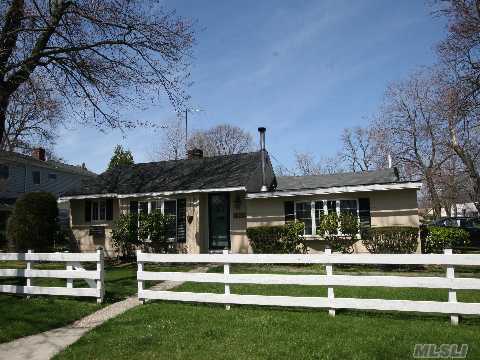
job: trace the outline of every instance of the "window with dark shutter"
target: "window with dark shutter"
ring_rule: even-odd
[[[295,221],[295,213],[294,202],[292,201],[286,201],[285,203],[284,201],[284,206],[285,222],[294,221]]]
[[[177,242],[181,243],[185,243],[186,241],[186,199],[178,199],[177,202]]]
[[[365,232],[371,225],[370,201],[369,198],[360,198],[359,201],[359,212],[360,226],[361,236],[364,237]]]
[[[130,209],[129,207],[130,214],[137,214],[138,212],[138,201],[130,201]]]
[[[113,220],[113,199],[106,199],[106,220]]]
[[[0,179],[8,179],[9,177],[9,167],[8,165],[0,164]]]
[[[85,200],[85,222],[91,222],[91,201],[89,200]]]

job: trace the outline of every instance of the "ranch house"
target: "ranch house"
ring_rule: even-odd
[[[117,168],[85,182],[81,190],[65,194],[61,200],[70,202],[70,224],[75,239],[81,251],[92,251],[101,246],[110,255],[114,253],[111,240],[112,222],[122,213],[149,213],[153,211],[160,211],[175,218],[176,226],[171,236],[179,250],[189,253],[207,253],[228,249],[235,253],[246,253],[251,252],[246,231],[249,227],[283,224],[289,220],[305,222],[304,234],[311,252],[323,251],[325,245],[316,234],[316,225],[321,215],[330,212],[348,212],[356,214],[362,226],[419,226],[417,195],[422,183],[401,181],[397,169],[390,168],[373,171],[312,176],[277,176],[274,172],[268,153],[265,148],[265,128],[259,128],[261,146],[259,151],[247,153],[210,157],[204,157],[200,149],[189,150],[187,159],[136,164]],[[358,241],[354,248],[356,252],[366,251]]]

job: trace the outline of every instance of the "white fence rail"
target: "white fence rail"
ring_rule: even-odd
[[[24,294],[28,296],[33,295],[55,295],[70,296],[93,297],[97,298],[97,302],[102,303],[104,295],[104,261],[103,252],[99,250],[95,253],[35,253],[31,251],[27,253],[0,253],[0,261],[26,261],[26,269],[0,269],[0,277],[9,277],[26,278],[26,285],[0,285],[0,293]],[[66,279],[66,287],[41,286],[34,286],[34,278],[53,278]],[[62,262],[66,263],[66,270],[54,270],[34,269],[33,264],[37,262]],[[87,283],[89,287],[79,288],[74,288],[73,279],[84,279]],[[81,262],[96,262],[96,270],[87,270],[82,267]]]
[[[456,290],[480,290],[480,278],[459,278],[454,275],[454,266],[480,266],[480,255],[472,254],[452,254],[451,250],[445,250],[445,254],[332,254],[328,251],[324,254],[291,255],[263,254],[230,254],[226,251],[222,254],[200,254],[196,255],[176,254],[156,254],[137,252],[138,272],[138,296],[140,300],[153,299],[198,302],[220,303],[228,305],[237,304],[324,308],[329,309],[330,315],[335,316],[335,309],[346,309],[417,312],[450,314],[452,323],[458,324],[458,315],[480,315],[480,303],[471,303],[457,302]],[[380,299],[340,298],[334,296],[334,286],[393,287],[418,288],[435,288],[448,290],[448,301],[388,300]],[[446,267],[446,277],[424,276],[333,275],[334,264],[347,264],[358,265],[371,264],[394,265],[441,265]],[[239,295],[230,293],[230,284],[281,284],[323,286],[328,287],[328,297],[299,297],[285,296]],[[230,274],[230,264],[324,264],[326,268],[326,275]],[[162,281],[162,280],[225,284],[225,294],[144,290],[143,281]],[[224,273],[158,272],[144,271],[144,263],[208,263],[224,265]]]

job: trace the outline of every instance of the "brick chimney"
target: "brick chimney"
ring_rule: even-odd
[[[34,148],[32,151],[32,157],[37,159],[41,161],[46,161],[46,152],[44,148],[38,147],[40,148]]]
[[[196,148],[192,149],[187,151],[187,158],[188,160],[201,159],[203,158],[203,150]]]

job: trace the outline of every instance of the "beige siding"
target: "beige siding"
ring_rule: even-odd
[[[80,250],[86,252],[94,251],[99,247],[103,248],[108,256],[113,256],[114,250],[111,238],[111,233],[113,221],[93,221],[89,223],[85,223],[85,200],[70,200],[71,213],[70,220],[73,235]],[[105,236],[94,236],[90,235],[90,228],[93,226],[105,227]],[[118,218],[120,211],[118,199],[113,199],[113,219]]]
[[[247,253],[252,252],[246,233],[247,221],[247,203],[245,199],[245,192],[232,192],[230,195],[230,231],[231,251],[234,253]]]
[[[417,199],[417,194],[416,190],[393,190],[391,191],[363,192],[327,195],[319,196],[300,196],[284,198],[256,199],[247,200],[247,227],[280,225],[284,223],[284,201],[290,201],[332,200],[345,199],[370,198],[371,220],[372,226],[419,226],[419,221]],[[308,242],[310,252],[324,251],[325,243],[320,240],[310,239]],[[354,246],[356,252],[366,252],[366,250],[360,241]]]
[[[419,226],[419,222],[417,196],[416,190],[398,190],[394,191],[375,192],[371,198],[371,206],[372,226]]]

